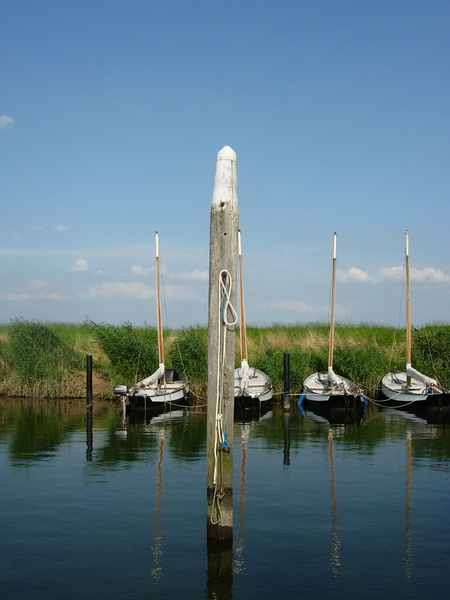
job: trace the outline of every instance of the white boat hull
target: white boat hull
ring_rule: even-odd
[[[131,388],[127,395],[129,400],[136,399],[146,400],[154,404],[164,404],[183,400],[188,390],[188,385],[181,381],[176,381],[165,385],[155,386],[151,386],[140,388]]]
[[[263,402],[270,400],[273,395],[273,389],[269,377],[263,372],[253,367],[249,368],[250,373],[246,387],[242,392],[241,385],[242,380],[241,375],[241,368],[236,368],[234,375],[234,398],[253,399]]]
[[[407,376],[406,372],[399,372],[397,373],[389,373],[383,377],[381,385],[381,391],[386,398],[395,402],[402,403],[423,402],[429,397],[435,395],[442,394],[442,390],[434,391],[428,386],[412,376],[410,386],[407,385]]]
[[[339,375],[338,377],[342,384],[337,386],[330,386],[329,383],[328,374],[316,372],[306,378],[303,385],[303,392],[305,400],[316,402],[327,402],[334,397],[339,397],[360,395],[357,391],[357,386],[349,380]]]

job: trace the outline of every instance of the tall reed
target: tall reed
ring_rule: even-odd
[[[8,342],[3,353],[7,363],[17,377],[20,393],[33,396],[59,396],[64,395],[70,376],[76,371],[82,369],[82,359],[81,355],[68,346],[45,325],[34,321],[16,320],[11,325],[8,332]]]
[[[131,385],[155,371],[158,366],[157,333],[155,328],[141,328],[135,327],[130,323],[119,325],[98,324],[92,323],[91,327],[100,346],[109,361],[107,368],[113,384],[120,383]]]
[[[199,394],[205,392],[208,373],[208,336],[206,327],[195,326],[183,329],[178,332],[171,346],[169,354],[169,358],[172,365],[179,375],[184,375]]]

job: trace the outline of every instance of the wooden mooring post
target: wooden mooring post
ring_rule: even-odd
[[[88,354],[86,357],[86,457],[88,461],[92,461],[93,441],[93,364],[92,355]]]
[[[214,544],[227,545],[232,543],[233,529],[232,488],[232,467],[234,400],[235,328],[237,318],[235,309],[236,291],[237,235],[239,223],[239,215],[237,191],[237,171],[236,154],[232,148],[226,146],[218,152],[210,217],[209,305],[208,328],[208,381],[207,404],[207,488],[208,507],[207,536],[209,545]]]

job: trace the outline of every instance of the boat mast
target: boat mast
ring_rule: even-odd
[[[405,268],[406,290],[406,369],[410,368],[412,363],[412,317],[411,294],[410,269],[409,258],[409,232],[407,228],[405,235]],[[411,385],[411,377],[407,374],[407,385]]]
[[[335,305],[336,287],[336,231],[333,235],[332,248],[332,275],[331,296],[330,319],[329,341],[328,354],[328,371],[333,369],[334,341],[335,343],[335,322],[336,320],[335,315],[336,309]]]
[[[163,328],[161,312],[160,287],[160,266],[159,243],[159,236],[158,232],[155,232],[155,270],[156,284],[155,288],[156,294],[156,312],[157,324],[158,346],[159,364],[162,365],[164,364],[164,349]]]
[[[240,291],[240,346],[241,362],[245,360],[248,362],[248,353],[247,338],[246,321],[245,312],[244,295],[243,272],[243,260],[241,240],[241,232],[242,231],[238,230],[238,245],[239,267]]]

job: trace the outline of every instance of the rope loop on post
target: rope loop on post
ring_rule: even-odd
[[[221,306],[222,320],[223,323],[226,327],[231,328],[237,324],[238,320],[238,315],[231,301],[231,294],[233,282],[232,281],[232,277],[229,271],[225,269],[221,269],[219,276],[219,305]]]
[[[213,483],[214,487],[213,500],[213,508],[210,520],[213,525],[219,524],[222,519],[221,503],[225,495],[223,484],[223,452],[229,452],[230,450],[226,434],[223,427],[224,403],[223,391],[224,380],[223,376],[225,365],[227,338],[227,330],[232,328],[238,323],[238,315],[231,301],[231,296],[233,283],[231,273],[226,269],[222,269],[219,274],[218,289],[218,301],[219,309],[217,366],[215,423],[214,446],[214,468]]]

